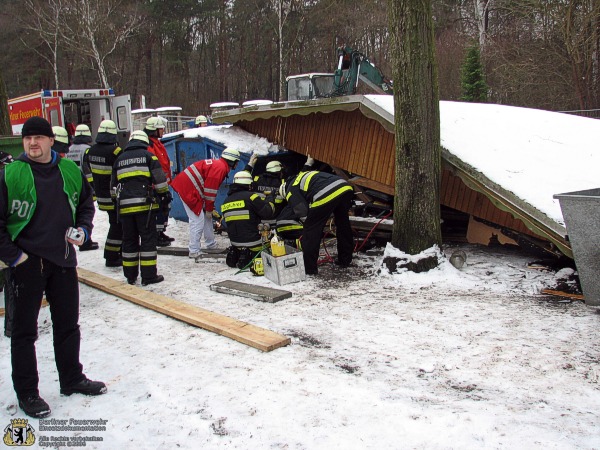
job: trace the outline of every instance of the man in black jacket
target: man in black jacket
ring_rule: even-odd
[[[266,197],[262,194],[251,192],[252,178],[251,174],[244,170],[235,174],[234,181],[229,190],[228,195],[221,208],[222,213],[227,225],[227,232],[231,243],[231,247],[228,253],[226,263],[231,267],[244,268],[262,249],[262,240],[258,228],[262,219],[269,219],[275,216],[277,212],[273,197]]]
[[[45,119],[34,117],[26,121],[22,129],[24,152],[16,161],[6,167],[0,179],[0,258],[8,267],[8,283],[14,298],[14,313],[11,340],[12,381],[21,408],[28,416],[40,418],[50,415],[50,406],[40,397],[38,388],[39,380],[35,347],[38,316],[44,291],[51,310],[54,351],[61,393],[65,395],[76,393],[98,395],[106,392],[105,383],[90,380],[84,375],[80,361],[79,297],[76,253],[72,244],[81,245],[90,238],[94,209],[92,189],[75,163],[67,159],[62,159],[52,148],[54,136],[51,126]],[[66,234],[71,229],[75,230],[74,234]]]
[[[117,212],[111,196],[111,176],[114,163],[122,151],[117,142],[117,128],[115,122],[111,120],[104,120],[100,124],[96,138],[96,143],[84,152],[82,163],[82,169],[89,183],[93,186],[99,210],[107,212],[109,219],[109,227],[105,243],[104,251],[105,265],[109,267],[120,267],[122,263],[121,250],[123,235],[122,226],[118,219]]]
[[[353,246],[353,237],[348,214],[353,196],[353,190],[352,186],[339,177],[335,175],[317,171],[303,171],[283,184],[280,190],[281,196],[285,198],[297,217],[306,217],[303,226],[302,245],[306,274],[314,275],[318,273],[318,266],[319,248],[324,227],[331,214],[333,213],[336,229],[337,246],[338,254],[336,263],[343,267],[349,266],[352,260]]]
[[[135,284],[140,271],[143,286],[164,281],[164,277],[157,274],[157,253],[156,212],[159,207],[168,212],[171,199],[167,182],[165,175],[156,156],[148,151],[149,137],[142,131],[134,131],[131,135],[130,140],[123,152],[117,158],[113,166],[111,186],[120,191],[119,196],[116,200],[123,231],[123,240],[122,253],[124,274],[129,284]]]

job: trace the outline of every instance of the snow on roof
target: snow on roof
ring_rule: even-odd
[[[181,111],[182,109],[181,107],[175,106],[166,106],[164,107],[155,108],[157,112],[174,111]]]
[[[158,110],[147,108],[142,108],[140,109],[136,109],[131,111],[131,114],[138,114],[149,113],[153,113]]]
[[[206,138],[225,146],[235,148],[243,153],[251,153],[254,151],[261,155],[265,155],[279,151],[279,147],[266,139],[247,132],[238,127],[230,125],[221,125],[217,126],[212,126],[193,128],[163,135],[163,140],[167,140],[177,138],[185,138],[189,139],[200,138]]]
[[[503,105],[440,101],[441,145],[458,158],[496,183],[530,204],[564,226],[559,201],[553,198],[554,194],[600,187],[600,178],[598,172],[600,168],[600,120],[547,111]],[[374,95],[366,97],[393,115],[393,96]]]

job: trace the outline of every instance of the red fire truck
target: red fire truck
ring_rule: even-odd
[[[16,98],[8,100],[10,119],[13,135],[20,135],[24,122],[31,117],[36,116],[44,117],[54,126],[60,126],[65,127],[71,135],[78,124],[85,124],[89,126],[94,138],[101,120],[110,119],[116,122],[119,135],[119,141],[124,145],[128,138],[131,128],[131,101],[129,95],[115,96],[113,89],[87,89],[85,90],[44,90]]]

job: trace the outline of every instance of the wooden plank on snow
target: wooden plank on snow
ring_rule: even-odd
[[[564,297],[576,300],[580,300],[585,301],[584,296],[584,295],[565,292],[563,291],[554,290],[550,289],[543,289],[540,291],[544,294],[562,297]]]
[[[204,329],[232,339],[263,351],[268,352],[290,344],[290,338],[266,329],[176,300],[141,288],[133,285],[129,285],[113,279],[82,268],[78,268],[79,280],[83,283],[136,304]]]

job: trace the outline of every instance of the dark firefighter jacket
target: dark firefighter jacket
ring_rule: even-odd
[[[117,206],[119,209],[118,214],[123,215],[146,213],[150,208],[154,210],[159,208],[158,202],[164,202],[168,196],[169,190],[165,175],[156,156],[147,151],[147,144],[138,140],[131,140],[125,149],[117,158],[113,167],[111,185],[118,194]],[[155,198],[157,193],[159,199]]]
[[[113,166],[118,156],[122,153],[122,149],[115,143],[109,143],[99,142],[87,149],[83,156],[82,165],[82,169],[88,181],[92,186],[94,190],[99,209],[106,211],[114,210],[115,207],[111,199],[111,179]]]
[[[276,219],[276,229],[278,234],[285,239],[297,239],[302,236],[303,228],[303,221],[307,218],[296,215],[290,205],[286,205]]]
[[[311,171],[307,172],[300,172],[289,184],[287,190],[286,199],[288,203],[298,217],[306,217],[310,208],[320,207],[325,205],[345,192],[353,190],[352,186],[341,178],[335,175],[317,171]]]
[[[276,214],[276,208],[272,198],[249,191],[247,187],[234,184],[230,188],[228,195],[221,208],[222,213],[227,225],[227,231],[232,245],[236,247],[244,247],[253,250],[259,250],[262,246],[261,236],[258,230],[258,225],[262,219],[270,219]]]
[[[266,172],[258,176],[254,177],[254,184],[255,186],[254,190],[258,192],[267,194],[271,192],[277,192],[279,189],[283,181],[281,177],[280,173],[274,173]]]

